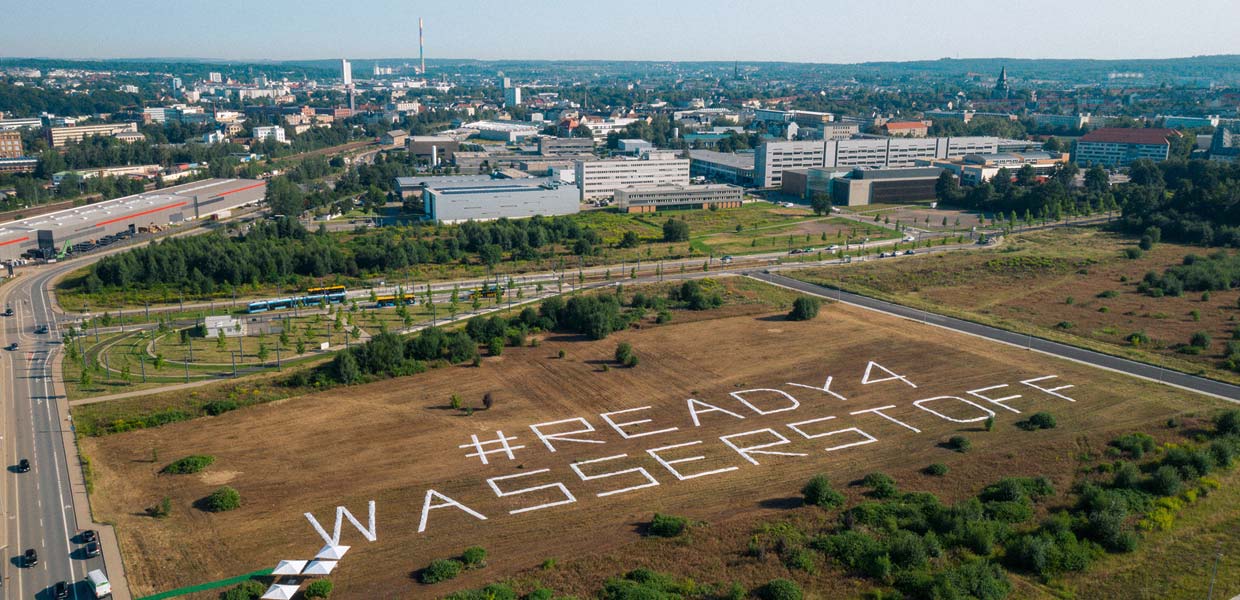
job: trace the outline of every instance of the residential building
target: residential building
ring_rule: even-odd
[[[634,213],[655,212],[661,210],[676,210],[741,207],[744,192],[741,187],[724,184],[708,184],[706,185],[673,185],[635,186],[616,189],[614,193],[617,207],[623,212]]]
[[[129,121],[129,123],[86,125],[67,127],[51,127],[44,129],[50,144],[53,148],[63,147],[66,143],[81,141],[87,137],[99,135],[116,137],[123,133],[137,133],[137,124]]]
[[[24,156],[24,148],[20,131],[12,130],[14,131],[0,131],[0,159],[5,158],[19,158]]]
[[[927,136],[928,132],[929,124],[922,121],[889,121],[882,126],[886,134],[893,137],[908,137],[923,138]]]
[[[743,153],[725,153],[709,150],[695,150],[689,150],[690,162],[690,177],[711,181],[749,187],[754,185],[755,177],[755,155],[752,151]]]
[[[1180,136],[1180,132],[1170,129],[1136,128],[1102,128],[1090,132],[1076,141],[1073,158],[1075,162],[1084,165],[1096,164],[1108,167],[1124,167],[1139,159],[1146,158],[1156,161],[1167,160],[1170,152],[1171,139]]]
[[[346,59],[341,59],[340,63],[341,65],[341,75],[344,86],[348,87],[353,85],[353,80],[352,76],[351,63]]]
[[[283,126],[271,126],[253,127],[252,134],[253,139],[257,141],[270,139],[282,143],[287,143],[286,134]]]
[[[631,186],[689,184],[689,159],[672,158],[660,153],[648,153],[639,159],[623,159],[588,161],[576,161],[575,166],[575,180],[580,191],[581,201],[612,197],[614,190]]]
[[[522,103],[522,91],[520,87],[509,87],[504,90],[505,107],[511,107],[520,106]]]
[[[896,203],[932,200],[936,197],[934,188],[942,170],[934,167],[917,167],[913,168],[855,169],[846,177],[837,177],[832,180],[831,193],[833,203],[841,205],[854,206],[881,203]]]
[[[542,156],[574,156],[584,154],[593,154],[595,147],[595,141],[592,137],[582,138],[567,138],[548,136],[539,136],[538,141],[538,153]]]
[[[471,178],[453,178],[431,179],[422,187],[422,198],[426,219],[445,224],[506,218],[526,218],[538,215],[549,216],[574,214],[580,211],[577,191],[570,185],[564,185],[546,178],[512,179]]]
[[[223,81],[222,74],[218,72],[210,72],[208,75],[209,82],[214,83],[222,83]]]

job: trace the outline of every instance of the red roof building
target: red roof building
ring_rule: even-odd
[[[1137,160],[1146,158],[1156,161],[1166,160],[1169,156],[1171,139],[1180,137],[1180,132],[1170,129],[1130,128],[1102,128],[1090,132],[1077,140],[1074,153],[1074,161],[1083,165],[1100,165],[1108,167],[1125,167]]]

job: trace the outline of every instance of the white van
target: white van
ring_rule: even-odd
[[[111,588],[110,583],[102,570],[92,570],[87,575],[87,581],[90,584],[96,598],[102,598],[111,596]]]

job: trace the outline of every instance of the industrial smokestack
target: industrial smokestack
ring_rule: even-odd
[[[426,71],[424,53],[424,37],[423,20],[420,16],[419,21],[419,52],[421,73],[425,75]]]

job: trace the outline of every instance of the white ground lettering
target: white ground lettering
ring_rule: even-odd
[[[739,419],[746,419],[743,415],[727,410],[721,407],[698,400],[690,397],[687,401],[687,406],[695,427],[701,427],[699,415],[714,412],[721,412]],[[710,407],[703,410],[696,409],[695,405]]]
[[[593,475],[586,475],[579,466],[615,460],[627,457],[626,453],[612,456],[570,463],[570,468],[584,481],[588,481],[609,478],[634,473],[639,473],[649,481],[643,484],[620,489],[607,491],[596,494],[598,498],[661,485],[644,467],[637,467],[630,469]]]
[[[1021,414],[1021,411],[1008,406],[1003,403],[1009,401],[1023,397],[1019,394],[997,398],[993,398],[983,395],[983,392],[1010,387],[1006,383],[974,390],[969,390],[966,393],[1001,407],[1017,414]]]
[[[789,382],[787,385],[821,391],[830,395],[842,401],[847,401],[847,398],[831,390],[830,388],[834,377],[828,376],[823,386],[819,387],[803,384]]]
[[[611,415],[616,415],[645,410],[651,410],[651,406],[640,407],[599,414],[603,419],[625,439],[632,439],[676,431],[680,428],[674,427],[653,431],[638,433],[631,433],[627,432],[622,428],[630,426],[638,425],[651,422],[653,419],[643,419],[621,423],[617,423],[611,419]]]
[[[786,437],[772,428],[766,428],[745,432],[722,436],[718,438],[739,454],[745,459],[755,465],[761,464],[750,455],[756,454],[805,457],[809,455],[802,453],[796,453],[768,451],[764,449],[793,443]],[[733,438],[746,437],[764,433],[774,436],[778,441],[752,446],[739,446],[732,442]]]
[[[702,455],[670,460],[665,460],[658,452],[680,448],[693,446],[703,443],[699,440],[690,442],[665,446],[646,450],[647,453],[651,456],[680,481],[737,470],[740,467],[734,466],[687,475],[683,474],[671,465],[698,461],[707,458]]]
[[[965,399],[955,396],[940,396],[914,401],[914,405],[923,410],[939,417],[945,420],[957,423],[972,423],[986,420],[987,418],[995,416],[995,413],[989,409]],[[977,408],[987,413],[986,415],[964,420],[958,419],[945,415],[925,406],[926,404],[940,400],[956,400]]]
[[[595,427],[584,418],[579,417],[532,425],[529,427],[544,444],[551,453],[556,452],[556,448],[552,445],[551,441],[599,444],[605,444],[603,440],[595,440],[575,438],[567,436],[585,433],[592,433],[596,431]],[[544,433],[540,428],[562,424],[576,422],[583,424],[584,429],[552,433]]]
[[[884,410],[895,408],[897,407],[894,405],[888,405],[880,407],[852,412],[849,415],[856,415],[868,413],[874,413],[888,420],[912,431],[919,434],[921,430],[898,420],[882,412]]]
[[[509,511],[509,514],[515,514],[573,503],[577,501],[576,499],[563,483],[559,482],[503,492],[495,482],[537,475],[551,471],[545,468],[516,474],[490,478],[486,480],[488,484],[494,491],[498,497],[505,497],[549,489],[559,489],[565,496],[565,500],[556,501]]]
[[[808,433],[802,430],[800,426],[829,421],[835,419],[834,415],[787,424],[787,427],[799,433],[807,439],[815,439],[832,436],[843,433],[856,433],[866,440],[827,447],[824,450],[829,452],[843,449],[877,442],[878,440],[869,434],[855,427],[818,433]]]
[[[911,387],[916,388],[918,387],[904,376],[898,374],[873,361],[869,361],[868,363],[861,382],[864,385],[896,380],[902,381]],[[871,379],[872,370],[876,367],[890,376],[880,379]]]
[[[368,505],[369,519],[368,528],[364,528],[346,507],[337,505],[333,534],[329,537],[315,517],[309,511],[303,514],[310,522],[313,527],[326,542],[332,545],[339,545],[342,526],[342,520],[346,518],[368,541],[373,542],[377,540],[377,532],[375,522],[375,501],[371,500]]]
[[[432,489],[428,489],[425,498],[419,524],[418,533],[423,533],[427,529],[429,512],[431,510],[451,507],[455,507],[480,520],[487,520],[487,517],[480,513],[455,500]],[[444,502],[432,505],[433,496],[444,500]]]
[[[790,394],[781,390],[769,388],[755,388],[757,389],[744,390],[730,393],[730,395],[759,415],[766,415],[795,410],[800,407],[800,402]],[[764,410],[759,408],[745,399],[743,395],[755,392],[772,392],[781,395],[791,402],[791,404],[782,408],[770,410]]]
[[[518,439],[514,436],[505,436],[502,431],[496,430],[496,439],[483,441],[478,438],[477,434],[471,434],[471,443],[460,445],[459,448],[473,448],[477,451],[472,454],[467,454],[466,457],[477,457],[481,459],[482,464],[489,464],[487,456],[493,454],[502,454],[507,456],[509,460],[516,460],[512,450],[523,449],[524,445],[511,446],[509,442]],[[499,445],[499,449],[486,449],[485,447],[492,445]]]
[[[1067,400],[1075,403],[1074,399],[1062,394],[1057,393],[1058,391],[1075,387],[1074,385],[1065,385],[1058,387],[1047,389],[1034,384],[1041,381],[1058,378],[1058,375],[1049,375],[1020,382],[1023,384],[1029,386],[1051,395]]]

